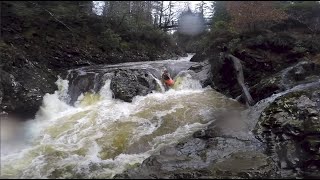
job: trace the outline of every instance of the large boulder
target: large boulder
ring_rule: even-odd
[[[267,150],[274,161],[278,163],[282,170],[288,174],[295,172],[297,172],[299,177],[310,178],[320,178],[320,99],[320,93],[319,86],[308,89],[289,93],[283,96],[278,98],[272,103],[262,112],[255,130],[258,138],[267,144]]]
[[[85,93],[90,92],[98,93],[105,83],[107,79],[111,79],[113,75],[113,73],[109,72],[104,73],[94,72],[95,71],[86,72],[82,70],[76,70],[69,71],[68,75],[63,76],[64,78],[62,79],[66,79],[69,81],[68,94],[68,98],[67,102],[72,105],[77,101],[80,95]]]
[[[39,109],[42,103],[42,97],[47,93],[53,93],[56,89],[56,85],[54,84],[56,77],[51,74],[40,69],[35,67],[31,68],[26,65],[18,71],[14,70],[10,73],[0,69],[1,76],[0,79],[0,111],[4,111],[12,115],[21,118],[23,121],[30,118],[34,118],[34,116]]]
[[[146,95],[154,90],[156,90],[157,85],[156,81],[149,72],[142,70],[143,69],[138,70],[134,70],[126,69],[128,70],[123,70],[119,69],[121,70],[116,71],[113,77],[112,76],[110,87],[114,95],[114,97],[123,100],[127,102],[132,102],[133,97],[139,95],[143,96]]]
[[[212,79],[211,66],[209,62],[208,61],[204,61],[192,66],[187,70],[191,70],[195,73],[192,73],[192,77],[197,80],[199,80],[203,88],[209,85],[212,85]]]

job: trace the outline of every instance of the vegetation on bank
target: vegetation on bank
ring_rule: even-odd
[[[198,52],[220,43],[219,39],[227,38],[223,43],[232,49],[236,49],[237,45],[244,42],[243,40],[253,37],[257,38],[251,41],[252,46],[267,49],[275,45],[277,49],[283,47],[283,49],[294,48],[292,41],[290,44],[288,37],[295,37],[302,41],[293,42],[299,44],[295,49],[297,51],[308,51],[309,53],[316,54],[320,52],[318,39],[320,30],[320,3],[317,1],[290,1],[258,2],[253,1],[239,2],[216,1],[213,4],[215,10],[212,20],[212,25],[209,32],[203,33],[203,40],[200,44],[197,40],[195,43],[202,46]],[[286,38],[269,40],[274,42],[268,42],[264,35],[269,33],[286,34]],[[271,44],[269,47],[267,43]]]
[[[6,52],[13,46],[26,53],[32,59],[39,62],[46,63],[55,67],[71,67],[75,65],[79,65],[107,63],[117,63],[131,61],[155,60],[161,58],[167,58],[184,54],[176,45],[172,38],[166,33],[153,25],[148,18],[148,10],[143,14],[133,11],[129,14],[114,13],[110,12],[109,16],[99,16],[92,11],[92,2],[71,1],[57,2],[45,2],[27,1],[25,2],[1,2],[1,27],[2,39],[1,44],[2,50]]]
[[[239,6],[238,2],[217,1],[214,4],[216,10],[213,16],[211,30],[203,33],[201,40],[189,41],[184,44],[197,44],[198,48],[196,54],[190,61],[198,61],[209,60],[212,66],[213,88],[231,97],[236,98],[242,94],[241,89],[237,82],[236,73],[233,68],[232,64],[221,59],[220,53],[225,51],[240,59],[243,69],[244,79],[252,94],[256,86],[261,86],[261,82],[266,79],[284,69],[298,62],[305,61],[320,63],[320,13],[320,3],[316,1],[299,1],[293,2],[289,1],[257,2],[250,1],[244,2]],[[274,89],[269,89],[265,91],[274,92]],[[260,96],[265,98],[265,93]],[[234,7],[238,7],[237,11]]]

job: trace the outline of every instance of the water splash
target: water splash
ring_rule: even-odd
[[[222,109],[241,106],[236,101],[232,100],[213,90],[201,88],[200,83],[187,74],[183,76],[177,75],[181,78],[174,88],[164,92],[160,91],[143,96],[136,96],[131,103],[112,98],[113,96],[110,87],[111,80],[107,79],[98,93],[82,93],[73,107],[66,103],[69,97],[67,93],[68,87],[67,81],[59,78],[57,82],[58,90],[53,94],[46,94],[41,107],[34,120],[30,121],[25,125],[29,133],[27,145],[15,152],[1,156],[1,178],[110,178],[128,168],[142,162],[146,158],[168,145],[174,143],[207,125],[213,112]]]
[[[177,90],[188,89],[194,89],[194,90],[198,89],[202,89],[202,87],[201,83],[197,80],[193,79],[191,75],[187,72],[189,71],[182,71],[177,75],[175,79],[175,83],[173,88]]]

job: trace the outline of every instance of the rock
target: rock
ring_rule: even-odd
[[[272,163],[272,159],[266,155],[262,153],[254,151],[248,152],[240,152],[234,153],[228,158],[222,161],[217,163],[213,166],[211,171],[215,175],[211,177],[218,178],[244,178],[246,179],[251,178],[255,179],[256,178],[270,178],[274,177],[277,167]]]
[[[205,131],[199,131],[193,134],[193,138],[188,137],[176,144],[165,148],[157,154],[151,156],[143,161],[141,165],[117,175],[113,178],[128,178],[132,179],[141,178],[166,178],[170,179],[183,178],[191,179],[198,178],[271,178],[276,177],[276,166],[267,155],[262,152],[261,144],[253,137],[243,136],[239,136],[239,134],[246,132],[245,124],[241,123],[234,123],[236,112],[232,118],[224,114],[219,117],[218,123],[213,122]],[[231,129],[224,130],[232,121],[234,125]]]
[[[209,85],[212,85],[212,79],[211,66],[208,61],[205,61],[198,64],[192,66],[188,69],[193,71],[196,72],[192,74],[192,77],[200,81],[200,82],[203,88]]]
[[[111,80],[111,84],[110,86],[115,98],[117,98],[123,100],[127,102],[132,102],[133,97],[137,96],[138,95],[142,96],[146,95],[154,90],[156,90],[157,84],[155,80],[147,71],[139,70],[120,70],[115,72],[115,74]]]
[[[1,75],[0,82],[0,96],[1,101],[0,107],[0,111],[6,111],[12,115],[25,120],[30,118],[34,118],[35,113],[38,111],[42,103],[42,97],[47,93],[53,93],[57,88],[54,83],[56,79],[51,73],[48,73],[39,68],[30,65],[30,64],[26,64],[23,68],[10,67],[6,67],[8,71],[0,70]],[[10,73],[6,72],[9,71]]]
[[[273,94],[278,93],[285,90],[285,89],[282,85],[281,77],[281,73],[277,73],[277,74],[270,76],[269,78],[263,79],[258,83],[250,88],[249,91],[254,101],[257,102],[262,99],[266,98],[272,95]]]
[[[279,72],[267,78],[263,79],[258,83],[250,88],[250,92],[253,98],[256,102],[260,100],[268,97],[272,95],[273,94],[278,93],[282,91],[290,89],[295,86],[302,84],[318,81],[320,78],[320,65],[316,64],[312,62],[302,61]]]
[[[73,71],[69,74],[68,79],[69,83],[68,94],[70,99],[68,101],[69,104],[74,105],[78,98],[82,93],[91,92],[98,92],[104,84],[106,78],[103,78],[103,74],[95,73],[94,72],[90,73],[80,72],[80,73],[77,71]]]
[[[231,138],[226,138],[216,137],[205,140],[194,138],[181,142],[174,146],[168,147],[162,150],[159,155],[153,155],[148,158],[138,167],[128,170],[121,174],[116,175],[114,178],[128,178],[132,179],[143,178],[141,179],[150,178],[167,178],[171,179],[182,178],[192,179],[209,177],[214,178],[220,177],[239,178],[264,178],[273,178],[276,167],[269,158],[257,149],[256,146],[249,142],[241,141]]]
[[[206,60],[207,56],[205,53],[197,53],[189,60],[192,62],[201,62]]]
[[[235,98],[236,97],[240,95],[242,91],[241,90],[240,86],[238,85],[236,73],[234,69],[233,65],[231,61],[223,61],[221,58],[217,57],[214,59],[210,59],[212,76],[213,86],[214,84],[213,88],[220,92],[222,92],[226,95],[230,97],[230,96]]]
[[[283,169],[291,169],[292,172],[295,169],[301,169],[298,175],[300,177],[309,177],[320,178],[320,143],[319,139],[320,135],[320,92],[319,87],[290,93],[278,98],[263,111],[255,130],[257,137],[267,144],[270,153],[274,160],[280,164],[284,164]],[[312,168],[316,166],[316,170]]]

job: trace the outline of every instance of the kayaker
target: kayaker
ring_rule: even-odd
[[[174,81],[173,80],[170,76],[170,75],[167,70],[164,70],[163,74],[162,75],[162,80],[167,87],[173,86],[174,85]]]

